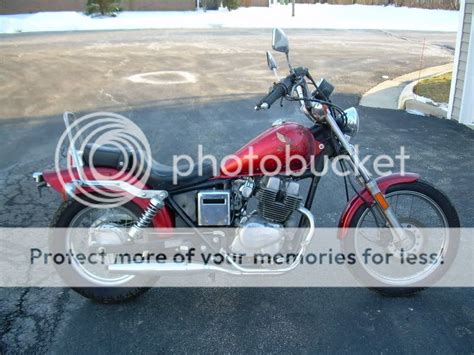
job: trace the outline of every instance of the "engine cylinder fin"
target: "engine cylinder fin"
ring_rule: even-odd
[[[289,190],[294,191],[299,191],[299,187],[292,186],[292,190],[287,188],[292,184],[298,184],[294,182],[287,182],[275,177],[270,177],[262,179],[259,189],[257,190],[256,197],[258,201],[257,209],[260,216],[274,222],[281,223],[285,222],[298,207],[301,200],[300,194],[293,194],[288,192]]]

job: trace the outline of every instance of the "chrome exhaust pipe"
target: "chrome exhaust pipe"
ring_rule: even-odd
[[[231,256],[224,251],[222,253],[226,260],[230,264],[230,268],[219,267],[219,266],[200,263],[172,263],[168,262],[164,263],[140,263],[118,264],[109,265],[108,270],[115,273],[136,275],[143,274],[170,273],[185,273],[200,272],[223,273],[235,275],[280,275],[292,270],[299,264],[299,260],[306,250],[312,239],[315,229],[315,225],[314,218],[310,211],[301,205],[297,210],[309,220],[309,230],[301,243],[301,247],[297,256],[292,264],[284,268],[279,269],[247,268],[242,266],[234,261]]]
[[[208,265],[200,263],[187,263],[183,264],[171,263],[141,263],[119,264],[109,265],[107,269],[111,272],[123,274],[130,274],[134,275],[164,273],[186,273],[213,272],[228,273],[236,275],[241,275],[242,273],[238,271],[224,268],[213,265]]]
[[[240,276],[249,275],[259,276],[260,275],[280,275],[289,271],[289,267],[281,270],[275,269],[256,269],[241,267],[238,269],[234,268],[225,268],[212,265],[208,265],[200,263],[181,264],[171,263],[131,263],[129,264],[117,264],[108,266],[108,271],[124,275],[156,275],[161,273],[166,274],[177,274],[188,275],[192,273],[201,273],[205,272],[210,273],[220,273]]]

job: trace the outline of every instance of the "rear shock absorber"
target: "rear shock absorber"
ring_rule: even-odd
[[[152,220],[156,215],[160,209],[164,207],[163,199],[155,197],[150,199],[149,204],[147,208],[138,220],[130,229],[128,235],[129,236],[128,241],[131,241],[139,237],[143,229],[149,226]]]

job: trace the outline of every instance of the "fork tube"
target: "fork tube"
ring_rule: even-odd
[[[365,185],[390,226],[395,229],[394,238],[396,242],[399,242],[405,240],[406,236],[398,219],[390,205],[386,208],[384,208],[380,205],[375,196],[381,192],[376,182],[365,167],[361,164],[358,156],[355,152],[353,146],[348,141],[332,116],[330,112],[329,112],[326,119],[331,128],[344,148],[347,152],[352,162],[357,174],[361,176],[365,183]]]
[[[348,141],[339,127],[329,111],[326,117],[326,120],[337,137],[339,141],[347,152],[351,160],[356,171],[363,179],[366,184],[370,182],[372,178],[370,174],[360,162],[359,158],[355,152],[353,147]]]

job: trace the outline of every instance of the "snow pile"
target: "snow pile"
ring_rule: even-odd
[[[93,18],[77,12],[45,12],[33,14],[11,15],[0,15],[0,33],[34,32],[45,31],[113,30],[120,29],[186,28],[271,28],[275,27],[288,28],[321,29],[367,29],[390,30],[443,31],[456,31],[458,22],[458,11],[434,10],[387,6],[308,4],[296,4],[296,17],[291,17],[291,6],[276,5],[269,8],[262,7],[242,8],[230,12],[225,9],[205,12],[201,11],[179,11],[126,12],[120,13],[117,17]]]

